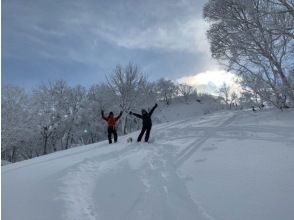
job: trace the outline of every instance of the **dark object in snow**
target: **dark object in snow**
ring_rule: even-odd
[[[132,143],[133,140],[132,137],[128,137],[130,138],[127,138],[127,143]]]
[[[116,124],[116,123],[122,115],[123,112],[121,111],[119,115],[116,117],[115,118],[113,112],[110,112],[108,117],[106,117],[104,116],[104,112],[102,109],[101,113],[102,117],[107,123],[108,127],[107,132],[108,130],[108,136],[109,144],[113,143],[112,142],[112,133],[114,137],[114,142],[117,142],[117,137],[116,126],[115,128]]]
[[[255,108],[256,107],[252,106],[252,111],[255,112],[256,112]]]
[[[142,109],[142,115],[135,113],[134,113],[130,111],[130,114],[135,116],[143,120],[143,126],[141,131],[137,139],[137,142],[140,142],[145,132],[145,142],[148,142],[152,125],[151,117],[155,109],[158,105],[156,103],[153,108],[148,112],[144,109]]]
[[[258,106],[260,110],[263,110],[264,106],[265,108],[264,104],[262,104]]]

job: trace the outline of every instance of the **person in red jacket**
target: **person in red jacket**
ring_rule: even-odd
[[[106,117],[104,116],[104,112],[102,109],[101,114],[103,119],[107,122],[108,128],[108,136],[109,144],[113,143],[112,142],[112,133],[114,137],[114,141],[116,144],[117,140],[116,123],[122,115],[123,112],[121,111],[119,115],[116,117],[115,118],[113,112],[110,112],[108,117]]]

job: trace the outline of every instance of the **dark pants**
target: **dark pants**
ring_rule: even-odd
[[[143,126],[143,127],[138,137],[137,141],[140,142],[145,132],[145,142],[148,142],[150,134],[151,128],[153,126]]]
[[[117,140],[117,134],[116,129],[112,127],[108,127],[108,136],[109,144],[113,143],[112,142],[112,133],[114,137],[114,141],[116,144]]]

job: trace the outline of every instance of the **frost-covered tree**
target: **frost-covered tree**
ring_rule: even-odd
[[[163,79],[158,80],[157,83],[156,90],[158,94],[159,98],[159,99],[164,101],[166,105],[169,105],[171,102],[172,98],[176,96],[177,94],[177,87],[171,80],[167,80],[162,78]]]
[[[66,120],[62,123],[64,123],[65,133],[64,137],[65,141],[65,149],[67,149],[73,144],[78,144],[78,141],[74,139],[76,139],[74,133],[76,129],[77,134],[81,128],[78,126],[78,122],[80,117],[80,114],[84,106],[84,102],[86,97],[86,89],[80,85],[73,88],[70,88],[67,94],[68,95],[67,99],[66,106],[62,106],[65,108],[66,114]]]
[[[231,105],[236,106],[237,104],[238,96],[236,92],[234,90],[230,95],[230,106],[233,106]]]
[[[231,91],[231,87],[225,83],[223,83],[223,85],[219,88],[218,92],[220,96],[224,101],[226,105],[227,107],[229,103],[229,99]]]
[[[30,119],[29,106],[30,106],[28,97],[24,90],[18,87],[10,85],[2,86],[1,103],[1,115],[2,119],[1,124],[1,139],[2,147],[1,145],[2,158],[11,162],[17,161],[20,153],[22,149],[25,142],[29,136],[29,126]]]
[[[247,108],[251,108],[253,106],[261,108],[264,106],[264,101],[262,97],[261,97],[256,93],[252,90],[243,90],[238,99],[239,103],[243,109],[243,107]]]
[[[211,47],[212,56],[227,65],[230,70],[240,75],[242,78],[244,86],[248,87],[254,91],[265,100],[280,108],[284,107],[288,100],[293,106],[294,100],[294,89],[290,77],[291,72],[293,72],[294,48],[294,21],[293,17],[294,5],[294,1],[275,0],[209,0],[204,9],[204,16],[211,24],[208,34]]]
[[[178,91],[181,96],[183,96],[185,102],[187,103],[189,99],[189,97],[193,94],[197,94],[196,90],[191,86],[186,84],[179,84],[178,87]]]
[[[52,150],[57,150],[55,149],[49,149],[49,144],[53,142],[53,148],[56,143],[54,143],[53,139],[56,140],[60,139],[61,141],[66,129],[65,128],[65,122],[70,114],[69,109],[69,97],[68,99],[69,88],[65,81],[56,81],[41,85],[33,91],[33,109],[35,117],[34,119],[42,139],[43,154],[46,154]]]
[[[146,77],[141,73],[136,65],[130,63],[126,67],[118,66],[116,68],[112,74],[107,80],[109,86],[118,97],[119,101],[119,105],[124,113],[122,117],[122,130],[125,135],[127,132],[127,121],[128,113],[131,109],[135,108],[138,99],[142,98],[140,91],[142,87],[146,82]]]
[[[78,137],[76,137],[75,133],[79,133],[80,128],[78,124],[83,106],[86,98],[86,90],[83,86],[69,87],[65,81],[59,80],[40,85],[38,88],[34,90],[32,98],[34,105],[33,104],[34,120],[37,128],[42,140],[42,154],[47,154],[48,152],[55,151],[62,149],[67,149],[74,144],[78,144]]]
[[[115,104],[118,100],[118,98],[116,94],[113,89],[106,84],[102,83],[103,84],[97,84],[90,87],[87,94],[88,105],[90,105],[89,108],[91,108],[96,112],[97,116],[101,116],[100,114],[101,110],[109,109],[114,107],[114,102]]]
[[[157,93],[156,92],[156,83],[147,81],[147,80],[148,79],[144,80],[140,86],[138,91],[139,95],[138,99],[136,100],[137,106],[145,107],[148,106],[150,107],[151,105],[153,106],[156,101],[158,97]]]

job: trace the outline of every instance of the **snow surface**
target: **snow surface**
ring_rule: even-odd
[[[63,151],[2,167],[2,220],[9,220],[82,220],[109,220],[124,219],[128,220],[163,219],[171,220],[176,219],[187,220],[191,219],[226,220],[294,220],[294,111],[279,111],[271,110],[255,113],[248,111],[224,112],[204,116],[192,117],[153,126],[150,143],[127,143],[126,139],[131,136],[135,140],[138,132],[119,138],[119,143],[109,145],[106,141]]]

